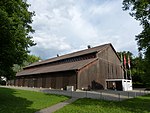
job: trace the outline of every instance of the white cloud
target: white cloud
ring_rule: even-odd
[[[34,19],[33,26],[36,32],[33,36],[36,43],[37,41],[37,46],[31,48],[31,53],[42,56],[42,58],[46,58],[54,56],[58,53],[63,54],[73,51],[85,48],[88,45],[94,46],[106,43],[112,43],[117,50],[118,51],[122,51],[127,50],[137,54],[137,48],[135,38],[134,36],[139,33],[141,29],[136,21],[132,18],[131,18],[127,12],[122,11],[121,6],[122,8],[122,2],[119,0],[111,1],[105,0],[99,1],[81,0],[83,1],[67,0],[39,0],[34,1],[30,0],[31,5],[30,11],[31,10],[35,11],[36,15],[33,19]]]
[[[86,37],[86,40],[91,40],[89,39],[94,38],[98,37],[96,29],[93,27],[95,26],[93,26],[87,21],[83,18],[82,19],[82,15],[81,12],[77,9],[75,8],[77,7],[75,7],[71,9],[70,12],[72,15],[72,19],[70,25],[71,23],[72,30],[77,36],[78,37],[81,39],[85,39]]]
[[[113,11],[115,8],[117,4],[114,3],[116,2],[110,1],[102,1],[104,2],[98,5],[96,4],[92,5],[89,9],[89,12],[93,15],[100,15],[98,16],[103,15],[101,16],[106,15],[110,15]]]
[[[56,37],[55,35],[53,36],[48,35],[50,36],[48,37],[39,38],[41,37],[35,37],[34,40],[37,44],[37,47],[40,47],[44,49],[53,49],[54,48],[60,50],[70,49],[71,48],[70,45],[65,42],[65,37]]]
[[[36,46],[31,48],[31,50],[32,54],[36,54],[41,57],[43,58],[47,58],[57,55],[55,54],[59,54],[67,50],[70,50],[71,48],[71,46],[66,42],[66,38],[64,37],[58,37],[55,35],[48,35],[43,33],[39,33],[38,36],[39,37],[34,37],[33,39],[37,44]]]

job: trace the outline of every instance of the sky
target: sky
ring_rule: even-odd
[[[122,11],[122,0],[28,0],[28,3],[31,4],[29,11],[35,11],[36,16],[33,17],[33,21],[32,26],[35,31],[32,35],[34,40],[37,45],[30,48],[31,54],[39,56],[43,59],[47,59],[49,58],[56,57],[57,54],[62,55],[80,50],[86,49],[88,44],[92,47],[99,46],[99,45],[108,43],[112,43],[116,51],[131,51],[135,56],[138,55],[137,43],[135,40],[135,35],[139,34],[142,30],[142,29],[138,22],[134,18],[130,16],[128,11]]]

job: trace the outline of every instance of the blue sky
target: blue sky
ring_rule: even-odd
[[[36,16],[33,17],[33,23],[32,25],[36,32],[33,35],[33,40],[38,44],[34,47],[30,48],[32,54],[39,56],[44,59],[54,57],[58,54],[61,55],[72,52],[80,50],[87,48],[87,45],[91,45],[92,47],[107,43],[112,43],[116,51],[130,51],[136,55],[138,54],[136,41],[135,40],[135,35],[139,34],[142,29],[137,21],[129,15],[127,11],[122,10],[122,0],[27,0],[32,6],[28,9],[35,12]]]

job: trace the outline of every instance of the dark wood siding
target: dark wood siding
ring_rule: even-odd
[[[102,51],[101,51],[98,53],[97,54],[98,60],[81,69],[78,74],[78,87],[79,89],[86,88],[89,86],[91,86],[93,89],[98,88],[100,89],[107,88],[106,84],[107,85],[105,80],[108,79],[118,79],[123,78],[123,69],[121,68],[120,61],[115,52],[111,46],[108,47]]]
[[[56,76],[51,76],[51,88],[56,88]]]
[[[97,72],[97,61],[94,62],[83,68],[78,72],[78,86],[77,84],[78,89],[87,88],[90,86],[91,88],[92,86],[92,81],[98,82],[98,81],[97,77],[98,79]]]
[[[93,89],[97,88],[101,88],[102,89],[107,87],[106,84],[105,80],[108,79],[122,79],[124,74],[124,72],[121,66],[120,61],[115,51],[111,45],[112,44],[107,44],[109,45],[93,48],[87,49],[86,51],[78,52],[66,55],[64,55],[64,57],[53,58],[56,60],[50,59],[52,60],[42,61],[46,63],[44,63],[37,65],[30,66],[24,69],[24,71],[17,75],[17,79],[13,82],[17,86],[40,87],[47,88],[53,88],[57,89],[66,88],[66,86],[73,86],[78,89],[84,88],[88,88],[89,85]],[[71,71],[66,71],[68,70],[73,70]],[[38,70],[40,71],[35,71]]]
[[[45,87],[47,88],[51,88],[51,77],[47,76],[46,77],[46,82]]]
[[[120,63],[120,61],[116,54],[110,45],[109,47],[106,47],[108,48],[104,50],[101,52],[97,54],[99,55],[97,55],[102,62],[103,62],[104,66],[106,68],[105,71],[106,69],[106,74],[109,76],[105,76],[106,79],[121,78],[123,78],[124,73]]]
[[[20,86],[35,87],[51,88],[59,89],[63,88],[66,89],[66,86],[72,86],[76,87],[76,72],[74,71],[68,71],[64,72],[50,73],[45,74],[30,76],[19,78],[21,77],[17,77],[15,81],[15,86]]]
[[[37,87],[42,87],[42,77],[40,75],[37,79]]]

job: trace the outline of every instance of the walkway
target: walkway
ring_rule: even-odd
[[[129,91],[119,91],[109,90],[105,90],[89,91],[80,91],[82,90],[74,91],[58,90],[54,89],[42,88],[37,88],[25,87],[21,87],[5,86],[0,86],[1,87],[13,88],[17,89],[28,90],[34,91],[47,93],[52,94],[64,95],[69,96],[73,98],[87,98],[100,99],[105,100],[120,101],[131,98],[135,98],[135,97],[143,95],[150,94],[150,91],[144,91],[144,89],[140,89]]]
[[[134,90],[130,91],[119,91],[107,90],[91,91],[80,91],[82,90],[74,91],[70,91],[60,90],[44,88],[37,88],[25,87],[21,87],[5,86],[0,86],[1,87],[12,88],[16,89],[29,90],[34,91],[47,93],[52,94],[64,95],[72,97],[72,98],[66,101],[58,103],[58,104],[52,106],[41,110],[35,113],[52,113],[61,108],[73,102],[79,98],[89,98],[98,99],[107,100],[120,101],[131,98],[135,98],[135,97],[143,95],[150,94],[150,91],[146,91],[143,89]]]
[[[69,104],[77,100],[79,98],[72,98],[68,100],[67,101],[61,102],[52,106],[41,110],[34,113],[52,113],[58,110],[59,109],[60,109]]]

